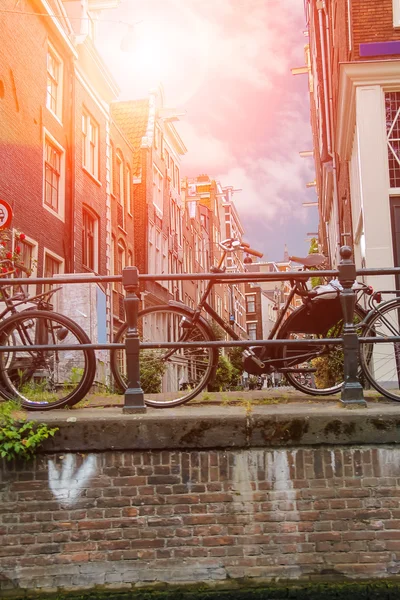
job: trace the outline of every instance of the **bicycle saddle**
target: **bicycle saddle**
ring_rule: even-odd
[[[322,266],[326,261],[326,257],[323,255],[315,253],[316,254],[310,254],[306,257],[302,257],[290,256],[288,260],[299,263],[306,267],[311,267]]]

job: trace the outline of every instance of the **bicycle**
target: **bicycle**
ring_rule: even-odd
[[[343,383],[343,353],[341,344],[320,346],[311,344],[312,339],[341,337],[343,326],[342,312],[338,289],[334,297],[321,299],[306,284],[306,279],[299,281],[291,281],[291,290],[272,330],[268,339],[304,339],[304,344],[268,347],[254,346],[243,351],[244,367],[249,374],[256,375],[268,374],[275,371],[283,374],[291,385],[300,391],[313,395],[329,395],[340,391]],[[217,368],[219,352],[215,347],[186,348],[178,349],[140,349],[140,376],[146,404],[153,407],[170,407],[185,403],[197,395],[212,379]],[[138,315],[138,329],[141,340],[154,343],[212,341],[215,337],[209,323],[202,315],[203,308],[233,341],[240,339],[236,332],[219,316],[207,302],[212,287],[222,281],[212,280],[207,285],[196,308],[191,309],[180,302],[171,301],[166,305],[151,307],[140,311]],[[220,243],[222,254],[217,266],[211,267],[210,272],[221,273],[225,272],[224,262],[228,253],[240,249],[250,254],[261,257],[260,253],[238,240],[229,239]],[[125,350],[112,350],[111,355],[111,368],[117,387],[122,390],[127,388]],[[300,260],[305,267],[320,266],[325,262],[325,257],[314,254]],[[364,325],[368,312],[357,302],[355,309],[355,320],[358,328]],[[285,320],[291,302],[296,293],[303,298],[303,305],[294,310]],[[127,328],[125,323],[117,332],[114,341],[119,343],[124,341]],[[369,344],[366,348],[365,362],[370,365],[368,357],[372,351]],[[373,290],[363,285],[360,294],[370,294]],[[333,362],[336,368],[326,368]]]
[[[91,343],[88,336],[76,323],[66,316],[54,312],[50,299],[61,287],[53,289],[31,297],[21,287],[19,292],[11,294],[8,289],[14,286],[0,281],[0,296],[6,307],[0,314],[0,345],[10,347],[10,351],[0,352],[0,395],[5,399],[19,399],[23,408],[31,410],[48,410],[76,404],[87,394],[93,383],[96,370],[95,352],[91,349],[80,349],[79,345]],[[0,264],[8,263],[9,269],[4,275],[9,276],[15,273],[17,269],[25,270],[22,264],[12,265],[7,261],[0,261]],[[54,349],[36,350],[28,348],[34,345],[50,345],[54,345]],[[31,307],[18,311],[18,307],[30,303],[36,304],[35,308]],[[63,345],[77,345],[74,350],[63,350]],[[16,346],[24,348],[19,350],[12,350]]]

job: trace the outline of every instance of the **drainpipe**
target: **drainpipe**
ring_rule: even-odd
[[[319,27],[321,44],[322,72],[323,78],[323,85],[325,102],[324,103],[326,124],[327,144],[328,153],[332,160],[333,174],[333,199],[336,215],[336,260],[339,261],[339,252],[341,244],[340,233],[340,214],[338,194],[336,157],[333,145],[332,127],[333,119],[333,105],[330,64],[331,55],[330,51],[329,22],[325,0],[318,0],[316,5],[318,12]]]
[[[75,131],[76,117],[75,119],[76,101],[75,97],[76,93],[75,79],[76,77],[75,66],[72,59],[71,72],[72,72],[71,93],[71,141],[70,145],[71,151],[71,189],[70,216],[71,220],[70,231],[70,272],[75,273],[75,182],[76,156]]]

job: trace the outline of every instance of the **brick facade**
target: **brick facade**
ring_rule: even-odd
[[[125,586],[161,582],[215,582],[250,577],[256,582],[275,578],[336,580],[395,576],[400,570],[400,511],[398,505],[399,449],[395,447],[331,447],[323,448],[180,451],[113,452],[79,455],[68,454],[40,456],[31,464],[3,466],[0,525],[1,537],[0,559],[2,596],[18,587],[22,589],[78,588],[96,585]]]
[[[0,78],[4,91],[0,104],[0,156],[1,166],[0,197],[12,206],[14,215],[12,226],[27,233],[39,246],[38,259],[38,272],[42,274],[44,254],[44,247],[70,261],[65,249],[69,247],[71,216],[69,209],[71,198],[71,170],[70,157],[66,156],[65,193],[65,215],[63,221],[43,207],[44,139],[45,131],[67,152],[71,144],[70,113],[70,87],[73,59],[71,50],[46,21],[33,16],[34,8],[30,2],[24,2],[24,10],[29,14],[23,15],[4,13],[0,14],[0,24],[2,41],[0,46]],[[47,64],[47,50],[49,41],[63,62],[64,79],[61,122],[46,108]],[[16,4],[10,0],[2,2],[2,8],[12,11]]]

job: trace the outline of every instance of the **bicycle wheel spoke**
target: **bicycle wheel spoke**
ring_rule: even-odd
[[[361,358],[363,369],[368,380],[375,389],[385,396],[396,401],[400,401],[400,342],[385,341],[378,343],[362,344],[361,351]],[[369,321],[363,333],[364,337],[376,337],[384,340],[389,337],[399,335],[400,327],[400,301],[392,301],[379,307],[376,312]]]
[[[141,384],[145,397],[145,401],[149,406],[160,407],[174,406],[186,402],[195,396],[207,383],[212,373],[213,366],[216,362],[216,351],[210,348],[183,348],[142,349],[140,353],[140,372]],[[199,322],[190,327],[187,314],[179,308],[167,306],[162,306],[148,309],[139,314],[138,323],[138,329],[141,341],[151,343],[209,341],[209,334]],[[125,350],[113,352],[111,362],[114,376],[119,386],[124,390],[127,386],[127,375]],[[126,327],[116,336],[116,341],[123,342],[125,338]]]
[[[66,317],[44,311],[24,311],[4,322],[0,331],[2,345],[13,346],[24,346],[23,350],[0,354],[0,385],[7,396],[21,399],[25,408],[46,409],[75,403],[87,392],[94,377],[95,361],[94,353],[83,350],[79,346],[88,341],[83,331]],[[28,347],[34,345],[53,345],[49,350],[36,350]],[[64,350],[61,345],[75,345],[76,349]]]

